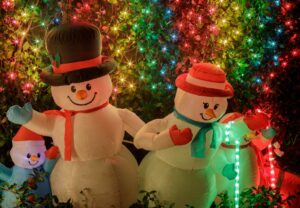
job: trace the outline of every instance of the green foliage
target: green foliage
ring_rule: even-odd
[[[70,200],[65,203],[61,203],[56,196],[52,196],[51,194],[47,194],[47,195],[43,197],[38,197],[31,192],[37,188],[37,183],[43,182],[47,174],[36,169],[33,169],[34,172],[30,178],[22,183],[23,184],[19,186],[15,184],[9,184],[5,182],[0,185],[0,190],[3,191],[11,192],[11,193],[15,194],[16,198],[17,207],[20,208],[26,208],[30,207],[33,208],[37,208],[46,206],[50,208],[71,208],[73,207]],[[2,198],[1,200],[0,198],[0,204],[1,202]]]
[[[276,189],[271,188],[271,187],[260,186],[257,188],[253,187],[245,190],[241,192],[240,197],[239,205],[244,208],[261,207],[259,208],[272,207],[283,207],[289,205],[291,205],[291,201],[296,197],[291,195],[284,199],[283,196],[278,188]],[[219,208],[234,208],[234,201],[228,197],[228,194],[229,193],[225,192],[218,195],[221,199],[221,203],[216,206]]]
[[[137,203],[136,203],[129,207],[132,208],[171,208],[175,207],[175,205],[174,203],[170,203],[165,201],[161,202],[158,198],[157,196],[157,192],[155,191],[149,191],[151,192],[144,191],[140,191],[140,193],[142,196],[142,198],[140,199],[138,199]]]

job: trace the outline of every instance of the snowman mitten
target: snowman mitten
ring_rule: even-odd
[[[275,137],[276,136],[276,132],[274,128],[270,127],[269,128],[261,130],[261,132],[264,137],[264,138],[269,139],[271,139]]]
[[[175,145],[184,145],[188,143],[192,140],[193,136],[193,135],[190,129],[188,128],[184,128],[183,130],[179,130],[177,126],[175,125],[174,125],[169,129],[169,133],[172,140]]]
[[[7,116],[8,120],[12,122],[13,123],[22,125],[27,123],[27,122],[31,120],[32,116],[32,107],[31,103],[27,103],[23,106],[25,107],[21,107],[17,105],[11,106],[7,112]]]
[[[233,169],[235,168],[234,163],[230,164],[225,165],[222,171],[222,175],[228,179],[231,180],[235,179],[236,175],[237,177],[237,172]]]

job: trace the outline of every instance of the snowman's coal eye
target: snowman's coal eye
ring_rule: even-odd
[[[206,110],[209,106],[209,104],[207,103],[203,103],[204,110],[205,108]]]
[[[214,106],[214,110],[216,110],[219,106],[219,104],[217,104]]]
[[[39,154],[41,153],[37,153],[37,156],[39,159],[41,155]]]
[[[91,90],[91,84],[88,83],[86,86],[87,91],[88,90]]]
[[[75,86],[71,86],[71,90],[73,93],[76,92],[76,87]]]
[[[27,158],[30,158],[31,156],[31,154],[29,152],[27,155]]]

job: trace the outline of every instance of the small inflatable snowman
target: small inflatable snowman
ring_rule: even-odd
[[[239,143],[239,159],[240,157],[239,166],[239,190],[242,191],[247,188],[256,187],[262,183],[263,169],[263,163],[260,150],[267,146],[275,135],[275,131],[270,125],[269,117],[265,114],[258,111],[252,114],[243,115],[239,113],[230,113],[225,115],[220,121],[220,123],[227,125],[228,137],[228,142],[224,141],[221,145],[219,152],[224,152],[228,161],[234,164],[235,160],[236,139]],[[216,175],[217,183],[217,194],[226,191],[228,192],[229,197],[233,198],[235,190],[235,182],[230,180],[219,174]],[[218,160],[214,160],[212,164],[217,164]]]
[[[0,165],[0,180],[6,182],[10,185],[16,184],[18,188],[26,181],[31,178],[34,173],[33,169],[50,174],[57,160],[58,152],[58,147],[51,147],[47,152],[43,138],[41,136],[34,133],[22,126],[12,141],[13,145],[10,153],[12,160],[15,164],[12,168],[8,168],[1,164]],[[44,197],[51,192],[48,176],[45,176],[43,182],[38,182],[36,189],[30,192],[38,197]],[[6,208],[13,208],[17,207],[16,195],[14,193],[7,191],[2,191],[2,199],[1,207]]]
[[[216,154],[224,136],[222,128],[217,121],[225,112],[227,107],[227,99],[233,96],[233,90],[230,84],[226,80],[225,72],[215,65],[207,63],[199,63],[193,65],[188,72],[179,76],[176,80],[177,92],[176,92],[174,112],[164,118],[154,120],[146,124],[137,134],[134,140],[135,147],[153,151],[148,154],[142,162],[140,166],[140,189],[148,191],[156,190],[160,199],[175,203],[175,207],[183,208],[187,204],[194,207],[199,207],[203,208],[210,207],[216,196],[216,181],[214,172],[210,165],[213,158],[218,158],[219,172],[230,179],[234,179],[235,175],[233,164],[229,164],[224,156]]]
[[[137,187],[137,162],[133,156],[126,147],[122,145],[124,130],[133,135],[145,124],[135,114],[126,109],[118,109],[107,102],[112,92],[112,83],[109,75],[116,67],[116,62],[101,55],[101,45],[99,28],[91,24],[78,22],[70,24],[64,24],[51,29],[46,36],[46,44],[48,52],[52,58],[51,72],[42,72],[41,79],[51,85],[52,97],[57,105],[63,109],[59,111],[50,111],[42,113],[32,110],[31,105],[27,104],[22,108],[18,106],[11,107],[7,114],[9,120],[15,123],[22,124],[28,128],[40,134],[52,137],[55,145],[59,147],[62,157],[58,162],[51,176],[51,183],[53,194],[58,196],[60,201],[71,199],[74,207],[122,207],[127,208],[136,201],[138,192]]]

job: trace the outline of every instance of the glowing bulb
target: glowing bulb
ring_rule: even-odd
[[[132,88],[135,86],[133,84],[129,84],[129,87]]]
[[[28,14],[25,12],[23,12],[22,15],[24,17],[26,17]]]
[[[26,34],[26,32],[24,31],[20,34],[23,36],[27,35]]]
[[[128,63],[128,66],[132,66],[133,64],[130,60]]]
[[[121,83],[125,82],[125,78],[120,78],[120,82],[123,82]]]

